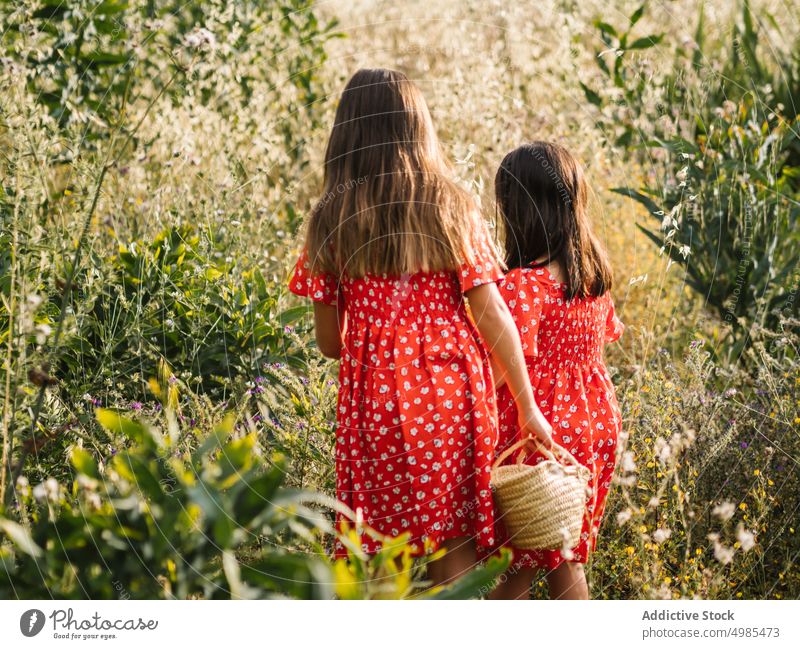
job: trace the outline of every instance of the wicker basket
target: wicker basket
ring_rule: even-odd
[[[533,466],[521,463],[527,453],[521,450],[516,464],[500,466],[505,459],[518,449],[522,449],[530,440],[526,439],[517,442],[500,455],[493,466],[491,480],[496,501],[511,543],[516,548],[534,550],[549,550],[574,547],[579,543],[584,515],[590,471],[579,463],[565,448],[557,447],[567,460],[567,464],[560,462],[551,451],[539,444],[540,450],[548,459]]]

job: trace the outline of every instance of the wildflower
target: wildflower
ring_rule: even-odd
[[[712,514],[718,517],[723,522],[728,520],[734,515],[735,511],[735,506],[731,503],[726,501],[717,506],[712,510]]]
[[[96,492],[90,492],[86,494],[86,502],[88,506],[92,510],[98,510],[101,508],[102,504],[100,497]]]
[[[665,440],[659,436],[656,440],[654,449],[657,455],[659,460],[662,464],[666,464],[669,460],[672,454],[672,450]]]
[[[715,533],[708,534],[708,539],[713,542],[714,554],[715,559],[724,565],[731,563],[735,554],[735,550],[722,544],[719,539],[719,535]]]
[[[87,491],[92,491],[96,489],[98,485],[97,480],[83,474],[79,474],[76,480],[78,487]]]
[[[53,478],[48,478],[48,479],[34,487],[32,492],[35,499],[39,502],[57,502],[60,495],[60,484]]]
[[[27,305],[31,311],[35,311],[42,303],[43,299],[40,295],[36,294],[29,294],[26,298]]]
[[[625,510],[621,511],[617,514],[616,519],[617,525],[621,526],[628,522],[632,518],[632,513],[630,509]]]
[[[636,471],[636,464],[634,459],[634,455],[631,451],[626,451],[623,455],[621,463],[621,470],[628,473]]]
[[[47,339],[50,335],[52,331],[51,327],[46,324],[42,323],[37,325],[34,330],[36,338],[37,343],[41,345],[45,343]]]
[[[30,487],[28,479],[24,475],[20,475],[17,480],[16,485],[16,490],[19,495],[24,496],[28,496],[30,493]]]
[[[653,534],[653,539],[657,544],[661,544],[668,539],[671,535],[671,530],[667,528],[658,528]]]
[[[205,28],[197,28],[185,36],[184,43],[188,48],[196,50],[213,50],[216,46],[216,37],[212,32]]]
[[[747,552],[755,546],[755,537],[751,532],[745,529],[741,522],[737,528],[736,536],[743,552]]]

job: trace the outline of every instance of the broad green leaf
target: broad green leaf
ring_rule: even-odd
[[[80,473],[95,479],[99,479],[99,475],[97,465],[93,457],[84,449],[75,446],[71,453],[71,462],[74,468]]]
[[[98,422],[105,428],[111,432],[117,434],[121,434],[134,442],[151,446],[155,440],[149,430],[143,425],[121,416],[120,414],[112,410],[104,408],[99,408],[95,410],[95,416]]]
[[[510,565],[512,556],[510,551],[504,547],[500,556],[493,556],[483,565],[471,571],[451,584],[422,599],[445,600],[460,600],[483,597],[488,595],[494,587],[496,580]]]
[[[637,39],[625,48],[629,50],[646,49],[655,46],[661,42],[665,34],[654,34]]]
[[[0,518],[0,531],[4,532],[8,537],[21,551],[30,556],[36,558],[42,556],[43,552],[41,548],[35,543],[28,532],[19,524],[7,518]]]

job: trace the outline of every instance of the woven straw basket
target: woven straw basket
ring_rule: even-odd
[[[583,521],[590,471],[579,463],[566,449],[559,447],[561,454],[568,460],[567,464],[560,462],[551,451],[539,444],[540,451],[548,458],[534,466],[521,463],[527,453],[520,451],[516,464],[500,466],[504,460],[531,440],[523,439],[511,446],[496,459],[491,476],[492,487],[497,504],[512,545],[520,549],[539,550],[567,548],[575,547],[579,541]]]

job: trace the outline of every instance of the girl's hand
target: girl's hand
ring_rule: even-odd
[[[520,437],[523,438],[527,437],[535,439],[546,448],[553,449],[556,445],[552,438],[553,429],[537,407],[529,411],[522,411],[519,413],[518,422],[520,429]],[[535,450],[536,443],[531,440],[529,451]]]

